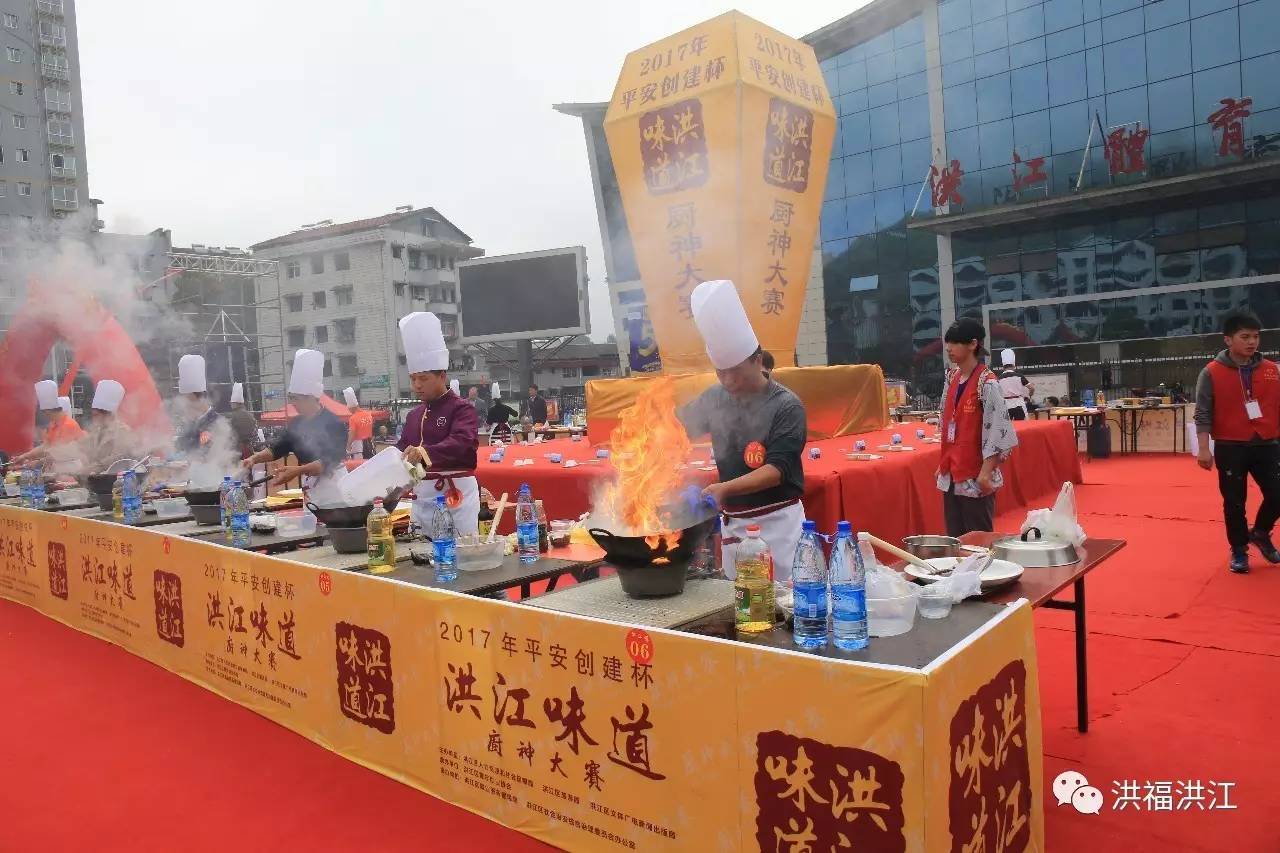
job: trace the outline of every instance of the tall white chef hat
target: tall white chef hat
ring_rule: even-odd
[[[53,410],[58,408],[58,386],[56,382],[52,380],[42,380],[35,383],[34,387],[37,401],[37,405],[40,410]]]
[[[460,395],[460,383],[458,379],[455,378],[450,380],[449,385],[451,391],[456,395]]]
[[[179,394],[206,393],[205,360],[201,355],[187,354],[180,358],[178,363],[179,377]]]
[[[1010,348],[1002,349],[1001,356],[1002,364],[1005,366],[1014,366],[1016,359],[1014,350]]]
[[[501,395],[501,391],[500,386],[498,382],[493,382],[490,389],[491,393],[491,398],[496,401],[500,399]]]
[[[733,283],[727,280],[714,280],[700,283],[691,294],[691,307],[694,321],[703,339],[707,354],[716,369],[723,370],[737,366],[754,354],[760,345]]]
[[[57,401],[59,406],[65,415],[69,417],[72,415],[72,407],[70,398],[66,396],[58,396]]]
[[[244,397],[243,384],[238,382],[233,383],[229,402],[243,404],[244,402]]]
[[[412,374],[428,371],[438,371],[447,370],[449,366],[449,352],[442,334],[440,320],[431,312],[414,312],[403,317],[399,322],[400,332],[405,351],[408,372]]]
[[[355,408],[359,405],[356,393],[352,387],[348,387],[343,389],[344,400],[346,405],[351,408]]]
[[[324,353],[309,349],[300,349],[295,352],[294,361],[287,389],[288,393],[316,397],[321,397],[324,393],[323,373],[325,360]]]
[[[125,389],[119,382],[109,379],[104,379],[97,383],[91,405],[92,409],[110,413],[116,413],[125,395]]]

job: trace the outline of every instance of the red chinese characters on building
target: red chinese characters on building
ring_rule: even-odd
[[[689,99],[643,114],[639,120],[640,142],[645,181],[652,195],[661,195],[699,187],[708,180],[708,150],[705,130],[703,126],[701,102],[696,99]]]
[[[375,630],[340,621],[335,627],[338,696],[342,713],[349,719],[390,735],[395,730],[394,699],[390,642],[387,636]]]
[[[1243,157],[1245,153],[1244,140],[1244,119],[1251,114],[1252,98],[1237,99],[1228,97],[1220,100],[1221,107],[1208,117],[1207,122],[1219,140],[1218,157],[1232,156]]]
[[[949,759],[951,774],[948,797],[949,819],[953,853],[1001,853],[1024,850],[1030,842],[1031,785],[1026,737],[1025,666],[1020,660],[1009,663],[989,682],[961,704],[951,722]]]
[[[181,579],[179,575],[157,570],[153,573],[153,580],[156,629],[159,638],[181,648],[185,641]]]
[[[1146,172],[1145,144],[1150,136],[1150,131],[1142,127],[1139,121],[1132,126],[1126,125],[1112,129],[1104,138],[1104,157],[1107,163],[1109,175],[1113,177],[1126,174],[1142,174]]]
[[[50,541],[47,546],[47,557],[50,594],[67,601],[69,593],[69,585],[67,565],[67,553],[64,544]]]
[[[813,116],[812,111],[789,103],[779,98],[771,98],[766,129],[764,147],[763,177],[767,183],[802,194],[807,188],[811,163]]]
[[[959,192],[964,174],[960,161],[953,159],[948,166],[943,167],[940,171],[936,166],[931,166],[929,182],[930,182],[932,206],[936,209],[950,204],[963,205],[964,201],[963,196]]]
[[[850,747],[838,747],[774,730],[757,735],[757,765],[754,782],[758,811],[756,833],[759,849],[792,853],[835,850],[874,850],[880,853],[900,853],[906,849],[903,806],[904,774],[898,764],[872,752]]]
[[[1013,164],[1011,168],[1013,179],[1013,192],[1018,193],[1029,187],[1046,184],[1049,176],[1044,170],[1046,157],[1044,155],[1023,160],[1017,151],[1013,151]]]

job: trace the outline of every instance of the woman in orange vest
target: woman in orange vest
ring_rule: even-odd
[[[62,444],[78,440],[85,436],[85,432],[73,418],[71,414],[71,405],[70,398],[65,396],[59,396],[57,400],[62,415],[52,417],[45,434],[45,443],[52,445]]]
[[[13,464],[21,465],[44,458],[49,448],[75,441],[84,437],[85,433],[70,416],[70,398],[59,397],[57,383],[52,380],[42,380],[34,385],[39,413],[46,422],[42,443],[12,460]],[[66,399],[66,405],[61,404]]]
[[[344,399],[351,412],[348,423],[349,429],[349,437],[348,456],[360,456],[365,459],[373,457],[373,421],[372,412],[359,407],[359,403],[356,393],[352,387],[344,388]]]
[[[1259,354],[1261,321],[1250,313],[1233,313],[1224,320],[1223,333],[1226,346],[1203,370],[1197,381],[1195,419],[1198,442],[1198,464],[1210,471],[1216,458],[1228,542],[1231,550],[1229,568],[1232,573],[1249,573],[1248,544],[1253,543],[1269,563],[1280,563],[1280,554],[1272,543],[1271,532],[1280,514],[1280,368]],[[1262,492],[1263,499],[1251,529],[1246,516],[1247,476],[1252,476]],[[1211,454],[1210,437],[1215,445]]]
[[[942,437],[940,462],[937,474],[937,487],[943,494],[943,505],[948,535],[958,537],[972,531],[993,531],[995,492],[1004,485],[1000,466],[1019,443],[997,377],[979,358],[984,354],[985,329],[976,319],[962,318],[949,327],[944,337],[946,353],[955,366],[949,373],[945,385],[940,429]]]

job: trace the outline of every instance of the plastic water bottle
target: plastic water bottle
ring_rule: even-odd
[[[735,605],[735,628],[737,632],[748,634],[760,633],[771,630],[774,626],[776,602],[773,583],[774,575],[772,554],[761,536],[760,526],[753,524],[746,527],[746,539],[738,545],[735,554],[735,574],[734,583]]]
[[[33,473],[31,469],[24,467],[19,471],[19,479],[21,502],[22,508],[32,508],[34,504],[32,495],[33,483]]]
[[[228,496],[232,486],[232,481],[230,476],[224,476],[223,481],[220,487],[219,502],[219,523],[222,529],[225,540],[229,542],[231,538],[230,529],[230,520],[227,510],[227,504]]]
[[[796,644],[802,648],[815,649],[826,647],[828,641],[827,630],[828,597],[827,566],[815,522],[806,520],[795,553],[792,572],[794,607],[793,637]]]
[[[437,496],[435,513],[432,522],[431,536],[433,547],[435,581],[440,582],[450,582],[456,580],[458,576],[456,553],[456,530],[452,516],[446,505],[444,496]]]
[[[249,500],[241,481],[234,481],[228,493],[227,500],[227,514],[230,520],[231,544],[238,548],[246,548],[250,545],[251,535],[249,516]]]
[[[31,500],[32,509],[45,509],[47,504],[46,488],[43,475],[43,470],[40,465],[36,465],[32,473]]]
[[[840,521],[838,527],[836,541],[832,551],[830,569],[833,610],[832,628],[834,645],[839,649],[854,651],[866,648],[868,644],[868,632],[865,587],[866,567],[860,547],[863,541],[855,545],[850,522]]]
[[[112,490],[113,502],[113,519],[118,521],[124,519],[123,498],[123,489],[124,477],[123,473],[118,473],[114,482]]]
[[[539,526],[535,502],[528,484],[523,484],[518,494],[516,510],[516,520],[518,553],[521,562],[527,564],[536,562],[539,555]]]
[[[132,470],[124,473],[121,493],[123,520],[128,524],[136,524],[141,517],[142,511],[142,500],[141,491],[135,474]]]

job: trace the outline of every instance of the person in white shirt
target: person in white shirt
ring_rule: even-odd
[[[1015,366],[1016,358],[1014,349],[1005,348],[1001,354],[1003,368],[999,374],[999,383],[1005,402],[1011,420],[1025,420],[1028,416],[1028,409],[1026,403],[1035,388],[1024,375],[1017,371]]]

